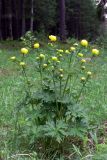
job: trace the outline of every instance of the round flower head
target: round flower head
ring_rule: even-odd
[[[41,59],[45,59],[45,55],[44,54],[40,54],[39,57]]]
[[[57,37],[53,35],[49,35],[49,39],[53,42],[55,42],[57,39]]]
[[[86,78],[85,77],[81,77],[81,82],[85,82],[86,80]]]
[[[47,64],[43,64],[43,66],[45,69],[48,65]]]
[[[81,40],[81,42],[80,42],[82,46],[87,47],[88,45],[88,41],[86,40]]]
[[[9,60],[15,61],[17,59],[15,58],[17,57],[13,56],[9,58],[11,59]]]
[[[40,44],[39,43],[35,43],[34,45],[34,49],[35,47],[36,49],[40,47]]]
[[[83,57],[83,54],[82,53],[78,53],[78,57]]]
[[[88,71],[87,74],[89,76],[93,75],[92,74],[92,72]]]
[[[58,70],[62,73],[64,70],[61,68]]]
[[[71,52],[72,51],[75,51],[77,49],[74,47],[70,47]]]
[[[60,78],[63,78],[63,74],[60,74]]]
[[[25,65],[25,62],[20,62],[20,66],[25,67],[26,63]]]
[[[69,50],[65,50],[65,53],[70,54],[70,51]]]
[[[78,43],[75,43],[72,45],[77,46],[78,46]]]
[[[92,49],[92,54],[97,56],[98,54],[99,56],[99,50],[97,49]]]
[[[65,52],[61,49],[56,50],[61,53]]]
[[[85,59],[81,59],[81,63],[86,63],[86,60]]]
[[[52,57],[52,61],[58,62],[58,58],[54,56]]]
[[[84,70],[85,70],[86,67],[85,66],[81,66],[81,69]]]
[[[28,49],[24,48],[21,48],[21,53],[24,54],[28,54]]]

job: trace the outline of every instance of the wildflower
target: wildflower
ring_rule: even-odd
[[[92,74],[92,72],[88,71],[87,74],[89,76],[93,75]]]
[[[80,42],[82,46],[87,47],[88,45],[88,41],[86,40],[81,40],[81,42]]]
[[[9,58],[11,59],[9,60],[15,61],[17,59],[15,58],[17,57],[13,56]]]
[[[40,54],[39,57],[41,59],[45,59],[45,55],[44,54]]]
[[[71,52],[69,50],[65,50],[65,53],[69,54]]]
[[[35,43],[34,45],[34,49],[35,47],[36,49],[40,47],[40,44],[39,43]]]
[[[26,63],[25,65],[25,62],[20,62],[20,66],[25,67]]]
[[[86,63],[86,60],[85,59],[81,59],[81,63]]]
[[[28,54],[28,49],[24,48],[21,48],[21,53],[24,54]]]
[[[70,47],[71,52],[72,51],[75,51],[77,49],[74,47]]]
[[[85,82],[86,80],[86,78],[85,77],[81,77],[81,82]]]
[[[81,66],[81,68],[83,71],[86,67],[85,66]]]
[[[54,56],[52,57],[52,61],[58,62],[58,58]]]
[[[47,64],[43,64],[43,66],[45,69],[48,65]]]
[[[63,78],[63,74],[60,74],[60,78]]]
[[[55,42],[57,39],[57,37],[53,35],[49,35],[49,39],[53,42]]]
[[[36,60],[39,60],[41,58],[37,57],[36,56]]]
[[[62,57],[62,54],[59,54],[60,57]]]
[[[75,43],[72,45],[77,46],[78,46],[78,43]]]
[[[64,70],[61,68],[58,70],[62,73]]]
[[[65,52],[61,49],[57,49],[58,52],[62,53]]]
[[[82,53],[78,53],[78,57],[83,57],[83,54]]]
[[[92,54],[95,55],[99,55],[99,50],[97,49],[92,49]]]

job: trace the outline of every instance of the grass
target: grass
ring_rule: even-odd
[[[18,57],[20,56],[19,51],[20,43],[17,42],[13,43],[15,42],[8,43],[2,42],[1,47],[2,45],[0,52],[0,150],[5,151],[3,152],[8,152],[8,148],[7,143],[9,133],[12,129],[12,122],[14,118],[13,115],[15,116],[15,112],[14,109],[15,105],[19,102],[24,93],[22,91],[24,86],[23,85],[23,79],[19,71],[18,73],[19,68],[13,65],[15,64],[10,62],[9,58],[14,55]],[[103,52],[99,58],[97,59],[95,65],[91,67],[94,74],[93,73],[93,78],[91,82],[90,81],[91,84],[88,89],[84,90],[85,94],[85,96],[81,97],[81,103],[87,110],[88,114],[88,118],[90,119],[92,125],[96,125],[103,124],[103,122],[107,120],[107,62],[106,51],[101,51]],[[35,74],[30,72],[30,68],[29,67],[28,74],[30,79],[35,82],[38,78]],[[28,56],[27,61],[30,61],[30,65],[32,65],[32,61],[33,63],[35,59],[35,54],[32,54]]]

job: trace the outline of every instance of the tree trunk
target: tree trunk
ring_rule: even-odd
[[[25,18],[25,0],[22,0],[22,36],[26,33],[26,29]]]
[[[0,0],[0,40],[2,40],[2,23],[1,25],[2,20],[1,22],[2,14],[1,10],[2,8],[2,1]]]
[[[59,0],[59,29],[60,37],[63,42],[66,41],[66,27],[65,14],[65,0]]]
[[[33,31],[34,16],[34,0],[31,0],[31,16],[30,27],[30,31],[34,32]]]

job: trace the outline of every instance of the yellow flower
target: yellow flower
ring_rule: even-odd
[[[59,54],[60,57],[62,57],[62,54]]]
[[[62,53],[65,52],[61,49],[57,49],[58,52]]]
[[[63,70],[61,67],[59,70],[62,74]]]
[[[81,77],[81,81],[84,82],[86,81],[86,78],[85,77]]]
[[[9,60],[15,61],[17,59],[15,58],[17,57],[13,56],[9,58],[11,59]]]
[[[92,49],[92,54],[95,55],[99,55],[99,50],[97,49]]]
[[[92,74],[92,72],[88,71],[87,74],[89,76],[93,75]]]
[[[41,57],[36,57],[36,60],[39,60],[40,58]]]
[[[80,42],[82,46],[87,47],[88,45],[88,41],[86,40],[81,40],[81,42]]]
[[[24,48],[21,48],[21,53],[24,54],[28,54],[28,49]]]
[[[78,43],[75,43],[72,45],[77,46],[78,46]]]
[[[65,53],[70,54],[70,51],[69,50],[65,50]]]
[[[85,59],[81,59],[81,63],[86,63],[86,60]]]
[[[34,45],[34,49],[35,47],[36,49],[40,47],[40,44],[39,43],[35,43]]]
[[[63,74],[60,74],[60,78],[63,78]]]
[[[47,64],[43,64],[43,66],[45,69],[48,65]]]
[[[81,66],[81,68],[83,71],[86,67],[85,66]]]
[[[25,62],[20,62],[20,66],[25,67],[26,63],[25,65]]]
[[[44,54],[40,54],[39,57],[41,59],[45,59],[45,55]]]
[[[80,57],[81,57],[85,56],[81,53],[78,53],[79,58]]]
[[[72,51],[75,51],[77,49],[74,47],[70,47],[71,52]]]
[[[52,57],[52,61],[58,62],[58,58],[54,56]]]
[[[53,35],[49,35],[49,39],[53,42],[55,42],[57,39],[57,37]]]

